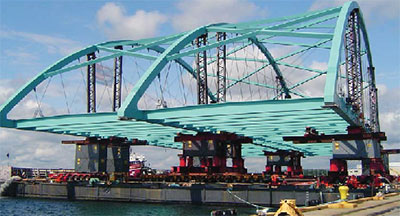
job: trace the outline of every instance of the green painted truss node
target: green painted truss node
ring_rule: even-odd
[[[371,53],[366,30],[358,4],[354,2],[346,2],[344,6],[287,17],[235,24],[220,23],[203,26],[190,31],[163,37],[135,40],[110,41],[90,46],[74,53],[60,60],[36,76],[0,107],[0,126],[3,127],[87,137],[125,137],[129,139],[146,140],[149,145],[180,149],[181,143],[173,143],[177,133],[192,134],[199,132],[215,132],[224,131],[253,138],[254,143],[243,145],[243,156],[261,156],[264,150],[272,151],[280,149],[301,151],[310,156],[331,154],[331,144],[308,144],[296,145],[282,141],[282,136],[298,136],[304,134],[305,127],[315,127],[320,133],[331,134],[345,133],[348,125],[359,125],[368,130],[379,130],[376,98],[371,92],[376,91]],[[115,112],[103,112],[72,114],[55,115],[47,117],[42,116],[28,119],[11,119],[8,114],[30,93],[36,93],[38,86],[55,77],[79,72],[94,65],[97,67],[108,61],[116,60],[121,57],[137,59],[136,64],[142,65],[141,73],[124,97],[122,103]],[[180,79],[200,79],[198,75],[199,67],[194,60],[199,54],[208,53],[206,60],[206,67],[213,67],[221,59],[215,51],[223,46],[226,50],[226,65],[233,63],[249,66],[245,69],[237,67],[235,76],[232,71],[227,71],[225,78],[228,83],[224,87],[226,91],[234,90],[237,86],[243,85],[266,89],[272,93],[258,100],[245,99],[222,102],[217,100],[218,90],[209,85],[206,92],[210,100],[217,103],[203,104],[186,104],[176,107],[152,109],[139,109],[141,100],[154,82],[159,81],[161,94],[166,90],[162,84],[162,74],[174,64],[183,70],[189,76]],[[355,83],[355,78],[350,77],[347,68],[353,64],[346,53],[350,49],[355,56],[364,59],[368,72],[364,72],[365,79],[361,81],[361,97],[364,97],[364,104],[357,104],[358,110],[350,99],[349,82]],[[293,60],[314,50],[327,51],[326,68],[318,68]],[[318,96],[308,96],[301,88],[321,77],[325,85],[319,86],[324,95]],[[268,69],[275,82],[261,82],[257,77]],[[356,49],[349,48],[349,38],[353,28],[358,36]],[[207,74],[211,82],[221,77],[209,68]],[[196,46],[196,39],[208,35],[207,41],[201,46]],[[278,56],[279,47],[289,47],[286,52]],[[224,33],[227,37],[221,40],[215,37],[216,33]],[[85,59],[89,54],[98,54],[97,58]],[[304,72],[307,76],[302,77],[291,70]],[[242,54],[252,48],[252,57]],[[355,16],[356,27],[350,25]],[[177,94],[177,89],[172,88],[173,94]]]

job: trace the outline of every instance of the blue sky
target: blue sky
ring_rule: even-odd
[[[152,0],[144,1],[43,1],[0,0],[0,103],[4,102],[21,85],[54,62],[75,50],[93,44],[113,39],[135,38],[166,35],[193,28],[197,25],[213,22],[234,22],[286,16],[343,4],[343,0],[325,1],[321,0],[297,1],[292,0],[276,1],[253,1],[247,0],[213,1],[156,1]],[[380,100],[381,122],[383,128],[389,135],[388,147],[398,147],[400,142],[400,103],[400,19],[399,15],[400,1],[392,0],[359,0],[365,17],[375,66],[377,83],[380,88]],[[37,166],[42,166],[50,162],[59,166],[72,166],[73,151],[71,147],[60,146],[59,142],[63,137],[53,135],[19,132],[0,128],[0,164],[6,164],[6,159],[3,153],[7,151],[14,152],[12,158],[16,164],[22,166],[27,163]],[[140,148],[143,153],[157,152],[157,156],[169,153],[168,160],[175,164],[177,151],[171,150],[150,149]],[[45,144],[33,144],[29,146],[21,141],[16,141],[12,145],[8,140],[19,135],[24,142],[31,140]],[[62,152],[66,152],[66,156],[62,160],[50,159],[43,160],[43,157]],[[163,167],[162,163],[155,157],[150,159],[153,164]],[[121,27],[127,27],[133,31],[127,32]],[[26,151],[14,149],[26,146]],[[49,149],[53,150],[36,150],[41,148]],[[265,160],[259,160],[258,163],[262,164]]]

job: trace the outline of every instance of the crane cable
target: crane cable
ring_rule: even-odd
[[[67,97],[65,89],[65,87],[62,74],[60,72],[61,83],[63,90],[63,92],[67,108],[68,115],[69,113],[70,115],[70,111]]]

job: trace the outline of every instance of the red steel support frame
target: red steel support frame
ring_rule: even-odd
[[[227,133],[222,132],[218,134],[206,133],[199,133],[196,135],[192,135],[178,134],[175,138],[175,142],[183,142],[183,154],[179,154],[180,162],[179,167],[172,167],[174,172],[191,174],[196,173],[226,173],[224,172],[232,173],[240,173],[244,174],[248,171],[244,166],[244,160],[241,156],[241,147],[242,143],[251,143],[252,139],[251,138],[239,136],[235,134]],[[193,157],[200,159],[200,167],[193,167]],[[204,147],[209,148],[210,143],[211,144],[214,152],[212,155],[208,148],[205,152],[202,152]],[[227,157],[232,158],[232,167],[227,167]],[[189,157],[190,153],[184,153],[187,151],[195,151],[197,155]],[[194,150],[189,148],[194,145],[200,146],[200,149]]]
[[[350,126],[347,128],[348,134],[340,134],[330,135],[320,134],[314,129],[307,127],[304,136],[283,137],[283,140],[287,141],[291,141],[296,144],[307,143],[316,143],[337,141],[366,140],[372,140],[383,141],[388,140],[384,132],[367,132],[361,127],[356,126],[354,127]],[[365,158],[361,159],[362,161],[363,173],[368,174],[372,176],[376,174],[388,175],[389,173],[388,169],[385,166],[385,162],[383,158],[389,154],[396,154],[400,153],[400,149],[386,149],[388,150],[381,149],[381,158]],[[342,176],[347,175],[347,160],[355,160],[352,158],[335,158],[330,160],[330,175],[335,176]],[[272,169],[268,168],[269,172]]]
[[[267,165],[266,163],[265,170],[265,174],[282,174],[282,166],[287,166],[287,175],[290,176],[298,176],[303,174],[303,170],[301,164],[301,157],[304,157],[304,154],[302,152],[294,151],[280,151],[272,152],[264,151],[264,154],[267,158]],[[277,156],[278,156],[279,160],[275,162],[269,162],[268,164],[268,161],[273,159],[272,158],[272,157]],[[288,162],[285,158],[289,158]],[[271,157],[271,159],[268,159],[268,157]]]
[[[330,162],[330,172],[346,173],[347,176],[348,167],[347,169],[347,161],[343,159],[331,159]]]

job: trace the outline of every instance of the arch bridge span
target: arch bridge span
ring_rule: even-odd
[[[173,142],[177,133],[194,134],[201,132],[217,133],[223,131],[253,138],[254,144],[243,145],[243,156],[263,155],[262,150],[297,150],[309,155],[331,155],[331,144],[308,144],[296,145],[282,141],[282,136],[298,136],[303,134],[306,126],[313,127],[326,134],[345,133],[347,126],[361,126],[368,131],[379,132],[377,95],[373,63],[367,32],[359,5],[355,2],[347,2],[343,6],[286,17],[233,24],[225,23],[205,25],[190,31],[162,37],[136,40],[110,41],[89,46],[62,59],[41,72],[0,107],[0,126],[12,128],[88,137],[118,137],[145,140],[151,145],[170,148],[180,148],[181,144]],[[37,105],[33,118],[22,119],[11,113],[29,97],[35,98]],[[51,98],[44,103],[46,97]],[[109,100],[104,99],[108,94]],[[50,109],[51,104],[56,108]],[[57,92],[61,94],[50,95]]]

